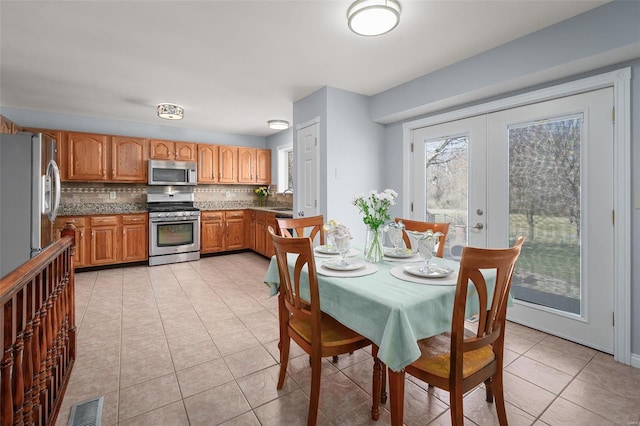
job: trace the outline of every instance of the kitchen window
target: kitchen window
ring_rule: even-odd
[[[278,178],[277,183],[279,192],[283,192],[288,189],[293,190],[293,172],[294,163],[293,144],[278,147],[277,161],[278,167]]]

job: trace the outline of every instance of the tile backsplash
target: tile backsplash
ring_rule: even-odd
[[[146,211],[147,184],[120,184],[63,182],[61,189],[61,215],[80,214],[120,213]],[[257,185],[199,185],[194,188],[194,195],[196,206],[203,209],[246,208],[256,206],[258,200],[254,191]],[[272,191],[271,196],[267,198],[267,206],[292,207],[293,199],[291,194],[276,194]],[[110,197],[115,194],[115,198]]]

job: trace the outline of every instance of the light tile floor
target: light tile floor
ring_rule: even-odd
[[[253,252],[205,258],[195,262],[152,267],[138,266],[80,273],[76,274],[76,304],[78,333],[77,358],[56,425],[66,425],[72,404],[104,395],[103,425],[306,425],[310,376],[308,357],[292,343],[292,356],[284,389],[277,392],[276,385],[279,368],[277,344],[278,334],[276,298],[270,298],[262,281],[269,261]],[[640,421],[640,370],[614,362],[611,356],[510,322],[506,331],[505,397],[510,425],[638,425]],[[363,350],[339,358],[338,364],[324,361],[320,406],[319,425],[386,425],[390,423],[387,402],[378,423],[369,420],[372,361],[368,352]],[[405,401],[405,424],[410,425],[449,425],[448,394],[407,378]],[[484,390],[480,388],[467,394],[464,401],[465,425],[496,425],[495,407],[484,402]]]

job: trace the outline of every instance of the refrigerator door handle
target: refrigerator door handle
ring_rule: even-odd
[[[57,165],[53,159],[49,163],[47,170],[47,176],[48,180],[52,178],[54,182],[53,183],[55,194],[51,190],[47,191],[43,191],[43,197],[46,197],[48,192],[50,198],[48,204],[45,199],[44,206],[49,206],[49,209],[45,209],[44,213],[48,214],[49,219],[52,223],[55,221],[59,207],[61,195],[61,182],[59,169]],[[51,181],[49,184],[51,185]]]

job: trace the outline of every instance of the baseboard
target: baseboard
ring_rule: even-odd
[[[632,353],[631,356],[631,366],[635,367],[636,368],[640,368],[640,355]]]

